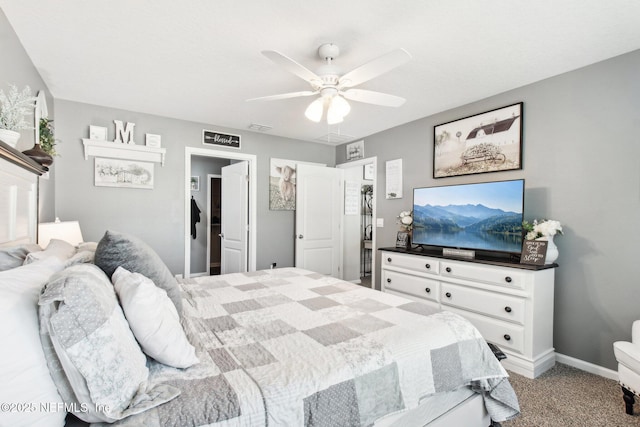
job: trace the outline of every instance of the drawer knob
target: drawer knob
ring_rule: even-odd
[[[505,310],[508,314],[509,313],[513,311],[512,310],[511,307],[507,306],[506,305]]]
[[[391,279],[389,278],[386,279],[387,283],[391,283]]]
[[[451,273],[452,270],[451,267],[446,267],[446,272]]]
[[[426,289],[425,287],[425,292],[428,293],[432,292],[431,291],[431,289],[427,287]]]
[[[448,292],[445,294],[447,298],[451,298],[451,296],[452,296],[450,292]]]
[[[388,257],[387,260],[387,262],[392,262],[392,258],[390,257]]]
[[[510,341],[511,339],[510,335],[506,334],[505,333],[504,338],[506,341]]]
[[[426,265],[425,263],[425,268],[428,269],[432,268],[429,266],[431,265],[427,263]]]
[[[512,278],[510,276],[506,276],[508,277],[505,277],[505,281],[508,283],[511,283],[512,282]]]

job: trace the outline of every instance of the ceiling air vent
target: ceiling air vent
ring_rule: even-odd
[[[333,145],[337,145],[355,140],[357,138],[350,135],[334,133],[329,133],[325,135],[314,139],[314,142],[316,142]]]
[[[251,124],[250,124],[248,128],[251,130],[261,132],[265,132],[270,130],[273,128],[270,126],[253,123]]]

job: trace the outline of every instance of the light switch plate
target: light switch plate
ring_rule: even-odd
[[[377,228],[381,228],[384,227],[384,218],[377,218],[376,221],[376,226]]]

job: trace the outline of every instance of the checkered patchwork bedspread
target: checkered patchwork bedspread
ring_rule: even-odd
[[[422,398],[468,385],[485,396],[485,404],[493,420],[500,421],[514,417],[519,413],[518,403],[506,373],[476,329],[460,316],[449,312],[437,312],[422,304],[301,269],[278,269],[189,279],[182,282],[184,301],[184,325],[189,339],[196,347],[201,363],[186,370],[175,369],[150,361],[151,381],[176,385],[182,392],[178,398],[144,413],[121,421],[119,425],[170,426],[368,426],[386,415],[416,407]]]

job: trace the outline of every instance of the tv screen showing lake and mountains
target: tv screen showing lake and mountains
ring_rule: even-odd
[[[423,188],[414,189],[412,244],[515,253],[521,253],[522,233],[524,181],[520,180]]]

